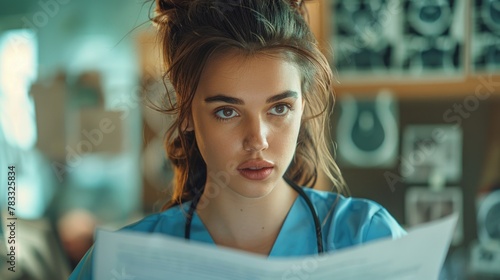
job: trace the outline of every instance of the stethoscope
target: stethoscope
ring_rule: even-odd
[[[286,178],[284,178],[287,183],[304,199],[313,217],[315,227],[317,242],[317,249],[319,254],[323,253],[323,246],[322,231],[320,221],[315,209],[309,197],[305,193],[301,187],[300,187],[292,181]],[[192,218],[198,202],[201,196],[201,191],[200,194],[192,200],[188,213],[186,220],[185,227],[185,239],[190,240],[190,237]]]

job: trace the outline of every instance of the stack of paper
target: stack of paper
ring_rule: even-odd
[[[202,279],[206,280],[217,279],[263,279],[312,280],[337,279],[368,280],[385,279],[403,280],[412,279],[437,279],[446,255],[458,216],[452,215],[446,218],[410,230],[407,236],[394,240],[388,239],[371,242],[364,245],[316,256],[285,258],[269,258],[236,250],[170,237],[159,234],[149,234],[129,232],[113,232],[99,231],[97,236],[94,275],[95,279],[135,280],[144,279],[171,279],[184,280]]]

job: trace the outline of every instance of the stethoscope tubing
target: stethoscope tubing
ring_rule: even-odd
[[[307,205],[312,215],[315,227],[317,242],[317,248],[318,254],[324,253],[322,233],[322,230],[318,215],[310,198],[305,194],[304,190],[300,187],[294,182],[286,178],[284,178],[287,183],[303,198]],[[190,239],[191,228],[192,218],[197,205],[201,197],[202,192],[199,192],[199,194],[193,198],[186,218],[185,229],[185,239],[188,240]]]

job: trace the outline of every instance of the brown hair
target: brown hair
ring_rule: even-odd
[[[236,50],[245,55],[262,54],[277,55],[293,62],[299,67],[302,75],[302,90],[305,103],[305,107],[294,158],[284,176],[302,186],[313,187],[317,179],[319,171],[323,171],[332,182],[335,190],[341,192],[345,191],[345,185],[339,169],[333,158],[331,149],[333,145],[329,140],[329,121],[334,102],[332,71],[325,57],[320,51],[316,40],[304,18],[306,11],[302,1],[286,0],[156,0],[156,15],[152,20],[157,25],[161,51],[166,69],[164,78],[174,87],[175,95],[167,89],[168,105],[162,112],[175,115],[175,120],[167,132],[165,143],[167,154],[174,167],[173,192],[170,202],[165,205],[164,209],[192,199],[202,193],[206,179],[206,165],[198,149],[193,132],[186,132],[183,128],[191,113],[191,104],[202,72],[207,61],[215,55],[230,50]]]

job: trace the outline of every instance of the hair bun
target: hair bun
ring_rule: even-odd
[[[291,6],[296,9],[299,9],[302,5],[303,1],[301,0],[290,0]]]
[[[306,19],[308,18],[308,12],[305,5],[306,0],[289,0],[291,6],[295,11]]]
[[[176,9],[180,8],[183,9],[187,9],[187,5],[188,6],[190,1],[188,0],[155,0],[156,2],[156,8],[157,12],[167,12]]]
[[[156,4],[155,13],[153,20],[154,23],[159,24],[167,23],[169,19],[181,9],[187,10],[189,4],[189,0],[155,0]]]
[[[165,12],[169,10],[174,9],[175,7],[172,2],[173,1],[165,0],[156,0],[156,9],[157,13],[160,13]]]

